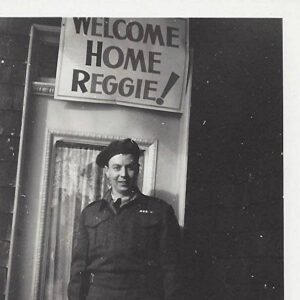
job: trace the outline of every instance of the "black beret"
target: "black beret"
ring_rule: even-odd
[[[98,166],[103,167],[107,165],[111,157],[112,157],[118,154],[132,154],[138,161],[140,154],[140,150],[137,144],[134,140],[133,140],[129,138],[126,139],[113,141],[103,150],[99,153],[96,159],[96,162]]]

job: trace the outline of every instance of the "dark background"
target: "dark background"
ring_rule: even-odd
[[[270,300],[283,299],[283,155],[283,139],[282,122],[283,118],[282,83],[282,19],[190,19],[190,43],[194,51],[191,119],[190,126],[187,192],[185,219],[185,255],[188,268],[186,284],[186,299],[237,299]]]
[[[283,299],[283,189],[282,73],[282,19],[214,19],[190,19],[190,45],[194,52],[192,98],[189,145],[187,192],[185,219],[185,226],[183,231],[185,267],[183,272],[185,277],[184,285],[185,299],[238,300],[271,300]],[[34,23],[60,26],[60,19],[0,18],[0,299],[4,299],[13,211],[13,204],[24,86],[30,26]],[[39,62],[44,73],[38,75],[55,77],[56,49],[47,49],[49,55]]]

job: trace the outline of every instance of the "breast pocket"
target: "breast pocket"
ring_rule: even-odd
[[[108,244],[109,236],[109,218],[105,218],[96,217],[89,219],[86,224],[87,232],[88,230],[89,240],[89,248],[92,252],[96,249],[103,248],[103,249],[107,248]]]
[[[142,253],[143,256],[151,257],[155,256],[155,253],[157,253],[159,249],[160,231],[161,226],[160,225],[160,221],[157,217],[149,216],[145,215],[147,216],[140,216],[137,218],[136,227],[136,233],[138,250]]]

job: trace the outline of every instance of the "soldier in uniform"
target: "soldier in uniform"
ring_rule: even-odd
[[[104,198],[93,202],[86,207],[81,214],[78,233],[73,251],[71,270],[71,276],[68,289],[69,300],[169,300],[178,299],[180,291],[179,270],[180,230],[172,207],[161,200],[141,194],[137,186],[137,179],[139,171],[139,163],[140,150],[137,144],[131,139],[125,139],[120,141],[114,141],[103,150],[97,157],[96,163],[105,169],[105,173],[111,184],[111,188]]]

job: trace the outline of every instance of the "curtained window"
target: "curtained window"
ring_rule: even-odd
[[[104,146],[58,141],[55,143],[54,167],[49,196],[48,200],[47,221],[47,225],[45,229],[45,251],[43,254],[43,271],[44,277],[41,283],[40,298],[44,300],[67,300],[67,287],[69,280],[73,240],[74,234],[77,229],[79,216],[84,207],[94,200],[103,196],[109,188],[103,169],[99,168],[95,163],[96,157]],[[142,154],[140,161],[141,168],[139,173],[143,175],[144,157]],[[141,190],[143,178],[140,175],[138,184]]]

